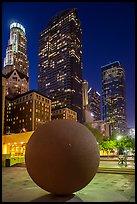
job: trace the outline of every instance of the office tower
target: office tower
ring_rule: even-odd
[[[4,134],[4,119],[5,105],[5,97],[6,83],[6,79],[4,75],[2,73],[2,134]]]
[[[82,92],[83,106],[83,123],[90,123],[94,121],[94,116],[92,112],[90,112],[89,104],[88,99],[88,83],[85,79],[82,83]]]
[[[135,138],[135,128],[127,128],[127,133],[130,137]]]
[[[26,52],[27,46],[27,41],[24,27],[21,24],[17,23],[12,23],[10,26],[10,38],[8,41],[8,46],[6,50],[6,56],[4,59],[4,66],[3,71],[2,71],[6,78],[6,95],[10,96],[8,97],[13,97],[16,95],[21,94],[29,90],[29,63],[27,59],[27,50]]]
[[[94,116],[94,120],[101,120],[101,115],[100,100],[100,94],[92,87],[90,87],[88,91],[88,104],[90,111]]]
[[[88,107],[88,83],[85,79],[82,83],[82,93],[83,105],[83,109],[87,109]]]
[[[39,125],[49,121],[51,120],[51,100],[43,95],[34,90],[32,90],[27,92],[10,99],[7,97],[6,96],[5,115],[5,122],[4,126],[5,130],[4,132],[8,134],[9,133],[19,133],[25,131],[34,131]]]
[[[98,120],[96,121],[97,120],[93,121],[90,123],[90,126],[100,131],[103,135],[103,138],[104,136],[106,140],[106,136],[109,140],[110,138],[110,127],[109,123],[106,122],[102,120]]]
[[[70,9],[63,11],[58,14],[50,20],[45,30],[40,34],[39,45],[39,53],[38,76],[38,91],[43,94],[50,97],[52,101],[52,110],[59,109],[65,107],[69,108],[76,112],[77,112],[78,120],[80,123],[82,120],[82,33],[80,21],[77,14],[77,9]]]
[[[63,109],[53,110],[51,112],[51,118],[52,120],[59,119],[66,119],[73,120],[77,121],[77,113],[74,111],[68,108],[61,108]]]
[[[126,133],[127,129],[126,116],[126,110],[125,91],[125,75],[124,70],[121,65],[119,61],[116,61],[101,67],[102,71],[102,92],[103,112],[103,120],[110,123],[111,127],[111,132],[120,133]]]

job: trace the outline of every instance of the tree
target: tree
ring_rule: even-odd
[[[92,133],[95,137],[98,143],[100,143],[103,139],[103,134],[98,130],[94,128],[89,124],[87,124],[89,123],[85,124],[85,128],[86,126]]]
[[[100,144],[100,149],[103,150],[111,150],[115,149],[117,144],[116,141],[111,140],[109,141],[105,141],[103,140]]]
[[[123,149],[128,148],[130,149],[130,148],[134,149],[135,147],[135,139],[129,136],[125,135],[121,136],[121,138],[118,142],[117,140],[117,147],[120,148],[125,148]]]

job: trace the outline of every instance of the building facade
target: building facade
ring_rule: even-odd
[[[4,121],[5,107],[5,99],[6,85],[6,79],[4,75],[2,75],[2,134],[4,134]]]
[[[135,128],[127,128],[127,134],[133,138],[135,138]]]
[[[61,12],[51,19],[46,28],[40,35],[39,44],[39,53],[38,76],[38,91],[43,94],[50,97],[52,101],[52,110],[66,107],[71,109],[77,113],[79,123],[82,121],[82,31],[80,21],[78,18],[77,11],[76,9],[69,9]]]
[[[100,94],[92,87],[90,87],[88,91],[88,104],[90,111],[94,116],[94,120],[101,120],[101,107]]]
[[[2,138],[2,166],[5,167],[5,166],[8,167],[14,165],[18,163],[25,163],[25,156],[26,146],[31,136],[34,132],[35,131],[30,131],[28,132],[18,133],[7,135],[3,135]],[[8,164],[6,161],[8,158]]]
[[[92,121],[93,119],[91,116],[91,115],[88,104],[88,82],[85,80],[83,80],[82,85],[82,95],[83,109],[82,107],[83,111],[83,123],[87,123]]]
[[[61,108],[63,109],[52,110],[51,113],[51,118],[52,120],[61,119],[66,119],[73,120],[77,121],[77,113],[74,111],[68,108]]]
[[[11,99],[8,99],[8,97],[6,97],[5,113],[5,122],[4,124],[5,134],[14,133],[18,133],[26,131],[33,131],[39,126],[37,125],[43,124],[51,120],[51,100],[38,92],[34,90],[32,90],[17,96]]]
[[[104,137],[106,137],[110,138],[111,136],[110,127],[109,123],[106,122],[102,120],[97,120],[99,121],[92,121],[90,124],[92,127],[98,130],[102,133]]]
[[[6,95],[10,96],[8,97],[13,97],[24,92],[29,91],[29,63],[27,59],[27,40],[25,32],[25,29],[21,24],[17,23],[12,23],[10,26],[10,38],[8,42],[8,46],[6,50],[6,56],[4,59],[4,66],[3,71],[2,71],[6,78]]]
[[[21,94],[27,92],[29,88],[29,77],[26,76],[26,75],[15,69],[16,70],[13,70],[7,74],[5,75],[6,81],[6,89],[5,94],[9,96],[8,97],[12,98],[18,95],[19,94]]]
[[[85,79],[82,83],[82,93],[83,105],[83,109],[88,109],[88,83]]]
[[[111,128],[111,132],[119,133],[123,134],[127,132],[126,110],[125,88],[125,74],[124,70],[121,65],[119,61],[116,61],[114,62],[101,67],[102,71],[102,93],[103,113],[103,120],[110,123]]]

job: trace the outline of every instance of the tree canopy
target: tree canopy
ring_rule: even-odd
[[[129,136],[125,135],[120,137],[122,138],[118,141],[117,142],[117,147],[120,148],[130,148],[134,149],[135,147],[135,139]]]
[[[101,150],[112,150],[116,148],[133,149],[135,149],[135,138],[130,137],[132,136],[125,135],[121,135],[119,140],[117,139],[118,135],[117,134],[113,134],[113,137],[112,135],[111,139],[108,137],[104,137],[102,133],[98,130],[92,127],[90,124],[86,123],[87,124],[84,124],[92,133],[95,137],[98,143],[99,143],[100,149]]]
[[[94,128],[89,124],[85,124],[85,125],[92,133],[95,137],[98,143],[100,143],[103,139],[103,134],[98,130]]]

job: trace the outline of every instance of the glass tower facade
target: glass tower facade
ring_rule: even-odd
[[[100,95],[93,87],[90,87],[89,91],[88,89],[88,104],[90,111],[94,116],[94,119],[97,120],[101,120],[101,116],[100,101]]]
[[[59,13],[50,20],[45,30],[40,34],[39,43],[39,53],[38,76],[38,91],[43,94],[51,98],[52,102],[52,110],[60,108],[67,107],[77,112],[79,122],[82,122],[82,33],[81,24],[77,14],[77,9],[69,9]]]
[[[125,75],[124,70],[121,65],[119,61],[117,61],[112,63],[111,63],[101,67],[102,71],[102,94],[103,114],[103,120],[110,123],[111,128],[111,132],[119,133],[123,134],[127,132],[126,110],[125,90]]]
[[[82,89],[83,103],[83,109],[88,109],[88,83],[85,79],[82,83]]]

